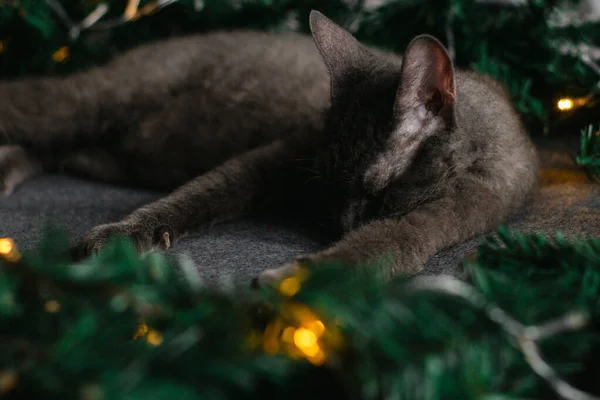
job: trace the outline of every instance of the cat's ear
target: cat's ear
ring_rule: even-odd
[[[366,56],[364,47],[349,33],[319,12],[314,10],[310,13],[310,27],[312,35],[318,50],[321,55],[328,70],[334,87],[352,68],[360,67],[362,61]]]
[[[427,35],[422,35],[415,38],[408,46],[403,59],[401,71],[401,79],[396,101],[396,111],[397,115],[412,111],[414,118],[426,119],[436,115],[442,117],[446,123],[452,123],[454,116],[454,105],[456,97],[454,69],[450,58],[444,46],[434,37]]]

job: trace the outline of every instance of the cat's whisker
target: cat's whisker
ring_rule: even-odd
[[[409,211],[415,209],[429,199],[436,191],[440,186],[447,178],[450,174],[456,167],[455,165],[451,165],[441,176],[437,183],[422,195],[420,199],[411,207]]]
[[[308,179],[304,182],[304,184],[308,184],[307,183],[316,179],[321,179],[321,176],[317,175],[317,176],[312,177]]]
[[[297,166],[297,168],[310,172],[314,173],[315,174],[320,175],[319,171],[317,171],[311,168],[302,166]]]
[[[297,158],[299,159],[295,159],[295,161],[314,161],[317,159],[315,158]]]

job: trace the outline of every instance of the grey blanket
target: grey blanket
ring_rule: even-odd
[[[95,225],[117,220],[139,206],[155,199],[162,194],[105,185],[59,176],[43,176],[24,183],[10,198],[0,198],[0,237],[12,237],[22,249],[32,246],[39,241],[43,227],[51,222],[66,229],[74,241]],[[276,266],[299,254],[318,249],[324,245],[310,231],[291,222],[283,221],[274,217],[266,217],[258,219],[245,219],[202,230],[178,242],[173,251],[190,255],[207,280],[214,281],[222,277],[240,282],[249,279],[264,269]],[[600,186],[591,180],[571,159],[577,148],[577,136],[567,140],[537,140],[542,164],[539,194],[529,208],[508,222],[510,227],[526,232],[540,232],[552,236],[558,229],[568,235],[582,236],[591,235],[600,236]],[[481,238],[475,239],[446,250],[434,257],[426,267],[425,273],[448,273],[460,276],[461,263],[465,256],[475,251]]]

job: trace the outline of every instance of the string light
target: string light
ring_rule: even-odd
[[[49,313],[55,313],[59,312],[61,307],[59,302],[55,300],[48,300],[44,305],[44,310]]]
[[[337,325],[333,324],[328,327],[306,305],[288,302],[282,306],[281,312],[273,321],[268,324],[263,334],[263,350],[267,353],[272,355],[281,352],[294,359],[303,358],[317,366],[321,365],[333,354],[331,350],[338,349],[341,345],[341,337]]]
[[[144,336],[148,333],[149,329],[146,323],[142,321],[142,322],[139,323],[136,331],[133,337],[133,339],[137,339]]]
[[[0,54],[3,54],[5,51],[6,50],[6,46],[4,41],[0,41]]]
[[[14,245],[12,240],[8,238],[3,238],[1,239],[0,240],[0,254],[5,255],[9,254],[13,249]]]
[[[306,328],[300,328],[294,331],[294,343],[298,348],[300,350],[309,357],[313,357],[321,350],[317,342],[317,337],[315,333],[310,330]]]
[[[18,251],[15,245],[13,240],[9,238],[0,238],[0,255],[4,257],[7,261],[12,262],[18,261],[21,257],[21,255]]]
[[[82,31],[90,29],[99,30],[104,30],[113,28],[136,20],[142,16],[148,15],[180,0],[157,0],[146,4],[139,10],[140,0],[129,0],[123,14],[113,19],[105,21],[100,21],[101,18],[106,15],[109,10],[109,5],[106,3],[101,3],[86,17],[80,22],[74,22],[69,16],[58,0],[44,0],[53,10],[68,29],[71,41],[75,41],[80,35]],[[201,5],[199,9],[203,8],[203,1]]]
[[[600,58],[600,49],[592,47],[584,43],[577,44],[565,41],[553,41],[553,45],[561,54],[579,58],[579,60],[585,64],[599,76],[600,76],[600,66],[594,61]],[[597,89],[600,88],[600,80],[589,93],[584,97],[572,99],[573,98],[563,98],[558,101],[557,108],[562,112],[569,111],[587,104],[596,94]]]
[[[18,374],[14,371],[8,370],[2,370],[0,373],[0,395],[4,395],[16,388],[19,378]]]
[[[557,108],[561,111],[569,111],[583,106],[587,104],[593,95],[589,95],[584,97],[578,98],[567,98],[569,97],[559,99],[557,103]]]
[[[295,277],[291,277],[283,280],[280,284],[279,289],[280,293],[284,295],[284,296],[291,297],[295,295],[300,289],[301,285],[299,280]]]
[[[573,108],[574,103],[572,99],[568,98],[564,98],[559,100],[557,105],[559,109],[559,110],[563,111],[570,110]]]
[[[138,325],[137,329],[133,336],[133,339],[137,339],[144,338],[150,344],[154,346],[158,346],[162,344],[163,340],[164,340],[162,334],[158,331],[149,327],[144,321],[140,321]]]
[[[70,54],[70,50],[68,46],[63,46],[54,52],[53,56],[53,60],[58,63],[61,63],[67,60]]]
[[[161,333],[155,330],[152,329],[151,328],[146,337],[147,342],[152,345],[155,346],[159,346],[163,341],[163,337]]]
[[[124,13],[124,17],[129,21],[134,19],[135,18],[137,14],[140,1],[141,0],[129,0]]]

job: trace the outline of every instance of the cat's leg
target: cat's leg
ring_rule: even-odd
[[[42,162],[36,158],[36,156],[28,152],[20,146],[14,145],[5,145],[0,147],[0,196],[7,196],[13,193],[16,187],[29,178],[39,174],[43,171]]]
[[[306,157],[303,151],[282,141],[276,141],[243,154],[226,162],[220,166],[184,185],[166,197],[138,209],[119,222],[98,226],[88,233],[76,250],[76,256],[84,256],[95,252],[102,248],[110,237],[117,235],[129,236],[139,252],[155,248],[169,248],[177,238],[198,227],[209,225],[263,209],[291,194],[292,188],[301,186],[295,183],[297,170],[296,159]]]
[[[254,280],[253,285],[264,285],[281,279],[293,273],[295,269],[302,265],[331,261],[344,263],[355,269],[370,265],[379,265],[385,277],[389,278],[399,275],[412,275],[421,272],[428,260],[441,250],[479,235],[494,230],[508,216],[510,207],[505,196],[500,196],[477,181],[461,182],[452,195],[423,204],[402,218],[376,220],[348,233],[338,242],[331,247],[315,254],[301,257],[290,263],[281,267],[264,271]]]

